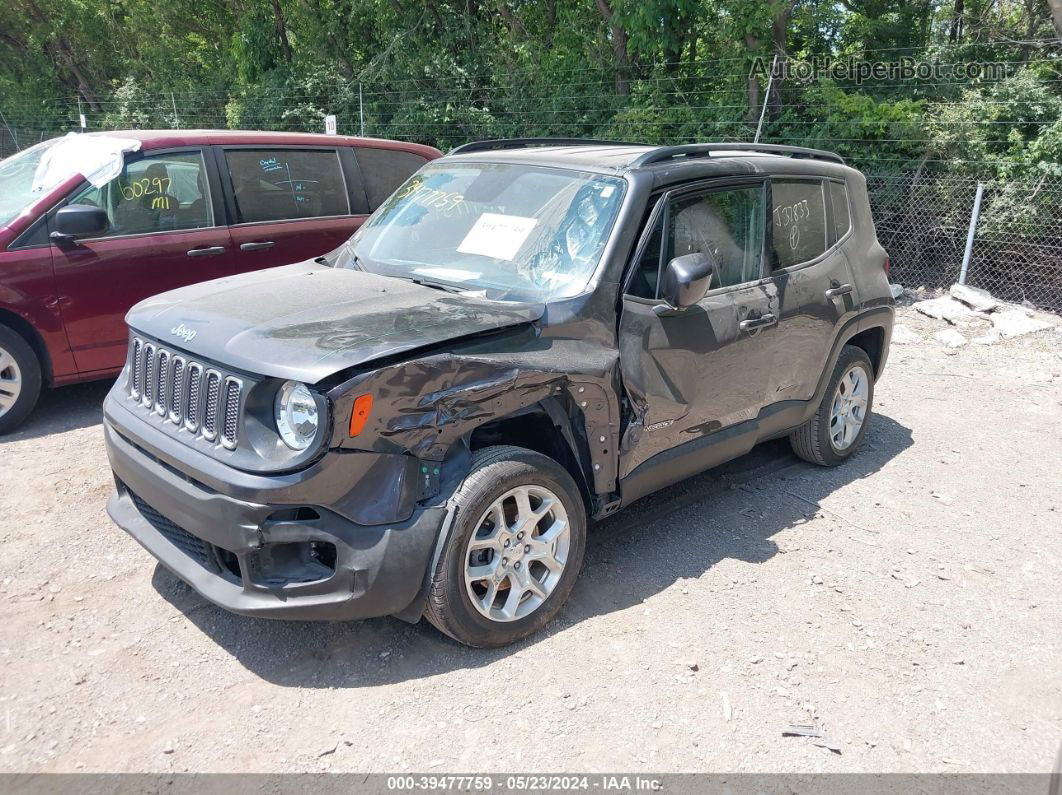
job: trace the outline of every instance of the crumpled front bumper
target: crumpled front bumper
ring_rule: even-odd
[[[327,503],[334,495],[337,473],[349,468],[350,480],[381,469],[377,460],[391,457],[374,453],[328,453],[308,474],[272,478],[240,472],[185,446],[158,429],[137,421],[137,415],[111,394],[104,405],[105,444],[118,489],[108,502],[108,514],[167,568],[208,600],[233,612],[252,616],[301,620],[346,620],[388,615],[414,620],[420,617],[422,588],[446,514],[445,508],[412,506],[406,519],[365,525],[352,520],[349,496],[344,501],[342,514]]]

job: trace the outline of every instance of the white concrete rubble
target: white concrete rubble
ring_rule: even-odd
[[[946,328],[937,332],[933,335],[936,340],[948,348],[959,348],[965,345],[967,341],[963,335],[954,329]]]
[[[916,344],[922,342],[922,337],[903,324],[898,324],[894,326],[891,339],[891,344]]]
[[[1053,328],[1053,324],[1034,316],[1028,310],[1017,308],[992,313],[991,318],[994,328],[1005,338],[1010,338],[1048,329]]]
[[[975,311],[990,312],[1001,306],[1001,302],[992,296],[988,291],[966,285],[955,284],[950,287],[949,292],[951,296],[965,304]]]
[[[922,314],[935,319],[944,320],[952,324],[958,324],[968,322],[974,317],[973,311],[963,303],[949,296],[943,296],[918,302],[913,305],[914,309]]]

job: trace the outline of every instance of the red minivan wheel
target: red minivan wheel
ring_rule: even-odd
[[[37,401],[41,387],[41,370],[39,362],[33,350],[21,336],[6,326],[0,325],[0,435],[13,430],[29,415]]]

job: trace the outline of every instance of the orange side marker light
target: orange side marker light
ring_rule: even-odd
[[[350,419],[349,430],[349,435],[354,438],[361,433],[371,413],[372,407],[373,399],[371,394],[365,394],[356,398],[354,402]]]

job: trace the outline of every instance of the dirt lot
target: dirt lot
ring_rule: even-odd
[[[169,575],[104,515],[111,484],[98,421],[105,384],[55,391],[23,430],[0,441],[0,771],[531,771],[1049,771],[1062,738],[1062,356],[1058,329],[993,345],[947,350],[929,335],[945,325],[904,310],[899,321],[925,341],[894,346],[864,451],[839,470],[820,469],[797,461],[781,442],[647,499],[592,531],[585,570],[568,606],[546,633],[503,651],[470,650],[449,642],[424,623],[413,627],[391,619],[336,625],[267,622],[236,617],[211,606]],[[840,754],[781,731],[814,720],[826,730]]]

